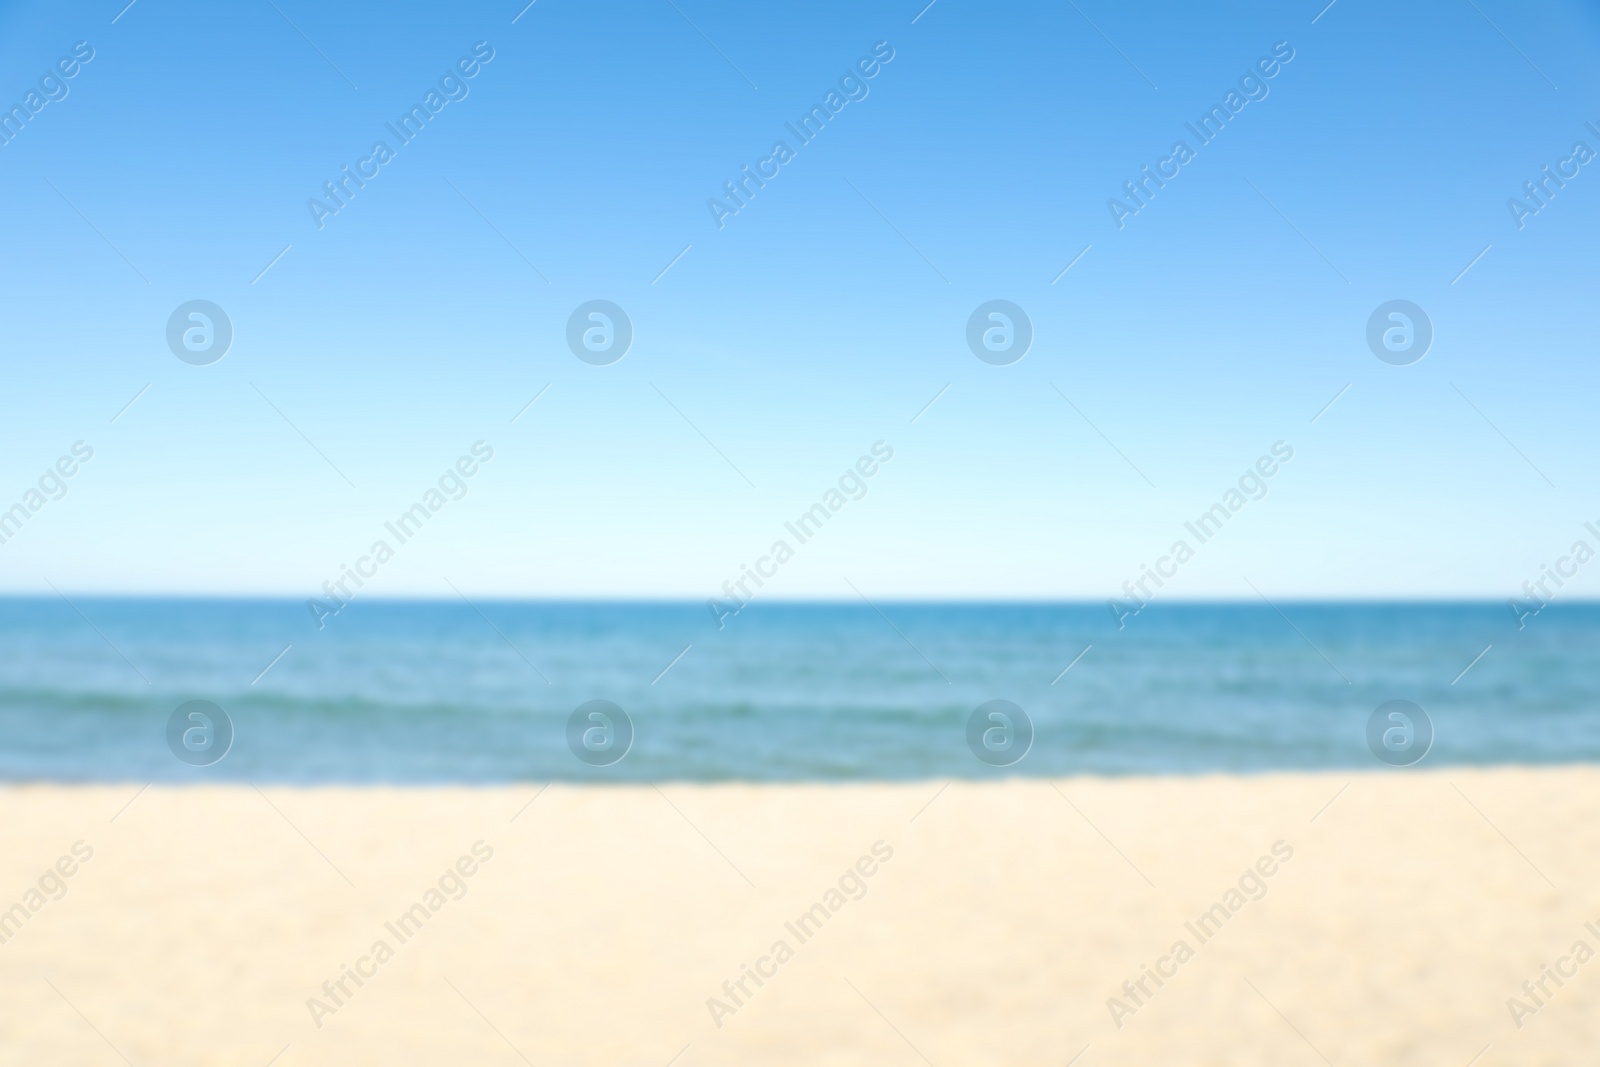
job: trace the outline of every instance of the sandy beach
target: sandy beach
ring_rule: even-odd
[[[0,859],[0,1062],[7,1064],[616,1064],[1068,1064],[1449,1064],[1574,1064],[1600,1044],[1600,967],[1578,943],[1600,951],[1600,770],[1559,768],[847,785],[379,789],[270,787],[11,786],[0,790],[6,844]]]

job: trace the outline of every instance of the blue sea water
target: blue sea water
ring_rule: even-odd
[[[1423,765],[1594,761],[1600,758],[1600,605],[1551,606],[1520,629],[1504,603],[1154,604],[1119,629],[1103,604],[753,604],[719,631],[702,603],[356,602],[318,631],[301,601],[0,598],[0,778],[13,781],[501,782],[515,780],[884,780],[961,776],[1230,772],[1339,767],[1383,768],[1366,744],[1367,718],[1386,700],[1410,700],[1426,711],[1436,736]],[[1035,742],[1020,763],[997,769],[980,762],[966,746],[966,720],[980,703],[1012,700],[1033,720]],[[206,768],[181,763],[167,747],[167,719],[182,702],[211,700],[232,719],[235,741],[224,759]],[[567,746],[567,717],[592,699],[613,700],[633,720],[634,744],[619,763],[592,768]]]

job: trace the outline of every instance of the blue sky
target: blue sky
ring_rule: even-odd
[[[6,4],[0,15],[0,102],[15,104],[83,40],[95,54],[0,152],[0,187],[7,200],[0,349],[8,404],[0,428],[0,509],[16,503],[80,439],[95,455],[0,548],[0,590],[314,595],[481,439],[495,455],[369,585],[367,595],[636,596],[713,596],[880,439],[895,455],[762,592],[779,597],[898,597],[1109,597],[1281,440],[1295,455],[1162,592],[1171,598],[1281,596],[1511,596],[1600,518],[1592,440],[1594,239],[1600,215],[1600,164],[1587,165],[1519,230],[1505,202],[1582,140],[1600,152],[1596,10],[1569,2],[1529,10],[1499,0],[1211,5],[1155,12],[1104,0],[1019,4],[534,3],[320,7],[289,0],[118,3]],[[305,205],[482,40],[495,57],[320,230]],[[882,41],[894,58],[720,230],[706,204]],[[1106,204],[1282,41],[1294,58],[1120,230]],[[1373,308],[1400,297],[1426,309],[1436,337],[1420,363],[1395,367],[1374,358],[1363,336]],[[621,305],[636,331],[627,357],[607,367],[580,362],[563,339],[572,309],[595,298]],[[992,367],[965,347],[968,314],[991,298],[1020,304],[1036,334],[1025,359]],[[194,298],[224,307],[236,336],[221,362],[192,367],[166,348],[167,317]],[[1600,593],[1585,574],[1564,595]]]

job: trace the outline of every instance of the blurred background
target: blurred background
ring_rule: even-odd
[[[315,5],[293,0],[0,3],[0,381],[0,1063],[1018,1064],[1570,1064],[1597,1045],[1600,996],[1582,965],[1598,953],[1600,758],[1593,306],[1600,199],[1600,10],[1576,0],[1268,3],[730,4],[706,0]]]

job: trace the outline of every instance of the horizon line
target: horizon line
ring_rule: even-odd
[[[1398,596],[1279,594],[1273,601],[1300,604],[1360,605],[1498,605],[1517,598],[1463,594],[1417,594]],[[290,594],[237,592],[134,592],[73,589],[73,595],[97,600],[298,603],[308,598]],[[952,606],[1104,606],[1109,598],[1096,597],[924,596],[885,595],[874,599],[882,603]],[[706,598],[647,594],[530,595],[477,593],[474,598],[504,603],[577,604],[704,605]],[[1170,596],[1144,606],[1228,606],[1253,605],[1268,608],[1258,597]],[[820,597],[773,597],[749,600],[745,606],[862,606],[856,598]],[[458,603],[461,596],[418,594],[372,594],[359,598],[359,602],[395,604]],[[0,591],[0,601],[57,600],[62,594],[56,591]],[[1545,603],[1545,607],[1576,606],[1600,606],[1600,597],[1573,597]]]

